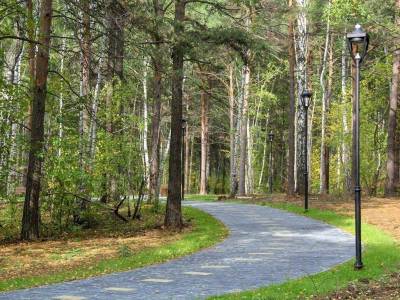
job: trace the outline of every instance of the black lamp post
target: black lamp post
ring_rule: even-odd
[[[360,122],[359,117],[360,105],[359,101],[360,95],[360,66],[368,51],[369,37],[359,24],[357,24],[353,32],[347,34],[348,47],[352,58],[355,64],[356,75],[355,82],[355,93],[353,96],[353,121],[354,119],[353,128],[353,149],[354,181],[355,185],[354,189],[355,195],[355,224],[356,238],[355,242],[356,246],[356,256],[355,269],[359,269],[363,268],[361,242],[361,197],[360,174]]]
[[[272,161],[272,144],[274,137],[273,131],[268,134],[270,144],[270,148],[269,163],[269,191],[271,195],[273,191],[273,178]]]
[[[181,157],[182,161],[181,162],[182,169],[181,185],[181,199],[184,200],[185,192],[185,141],[186,133],[187,123],[186,119],[182,119],[182,148]]]
[[[303,107],[305,114],[304,138],[304,205],[305,211],[308,211],[308,193],[309,189],[308,184],[308,109],[310,105],[311,101],[312,93],[305,89],[301,95],[301,103]]]

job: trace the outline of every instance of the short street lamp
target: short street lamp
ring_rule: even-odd
[[[308,189],[309,191],[308,184],[308,109],[310,105],[311,101],[312,93],[305,89],[301,95],[301,103],[303,107],[305,114],[304,138],[304,205],[305,211],[308,211]]]
[[[274,137],[274,135],[272,131],[268,134],[270,144],[270,148],[269,163],[269,191],[271,195],[273,191],[273,178],[272,161],[272,144]]]
[[[182,140],[181,159],[181,175],[182,173],[181,182],[181,199],[184,200],[185,190],[185,146],[186,148],[185,141],[186,133],[187,123],[186,119],[182,119]]]
[[[354,189],[355,193],[355,211],[356,251],[356,256],[355,269],[359,269],[363,268],[361,242],[361,197],[360,174],[360,122],[359,117],[360,105],[359,101],[360,95],[360,66],[368,51],[369,37],[359,24],[357,24],[353,32],[347,34],[347,41],[350,54],[355,64],[356,77],[355,78],[355,93],[353,96],[353,121],[354,119],[353,128],[353,161],[355,169],[354,172],[354,179],[355,185]]]

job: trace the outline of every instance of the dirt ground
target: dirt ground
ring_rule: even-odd
[[[131,236],[109,237],[98,237],[87,239],[71,239],[22,243],[1,245],[0,250],[0,281],[7,279],[56,273],[62,270],[71,270],[77,267],[90,266],[101,260],[116,257],[130,253],[134,254],[142,249],[152,247],[156,247],[173,241],[179,239],[182,233],[174,233],[168,232],[158,229],[154,229]]]

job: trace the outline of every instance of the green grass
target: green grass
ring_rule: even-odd
[[[185,219],[190,220],[193,225],[193,229],[189,232],[184,234],[182,238],[178,240],[156,248],[149,248],[133,254],[111,259],[104,260],[91,267],[84,267],[48,275],[20,278],[7,280],[0,282],[0,291],[5,291],[25,288],[47,284],[85,278],[93,276],[115,272],[125,271],[153,264],[164,262],[168,260],[193,253],[203,248],[209,247],[222,240],[227,236],[228,232],[227,228],[220,222],[208,214],[200,210],[189,207],[183,207]]]
[[[212,194],[205,195],[193,194],[188,194],[184,196],[185,200],[198,201],[216,201],[218,197],[218,195]]]
[[[316,295],[325,295],[341,288],[345,287],[351,282],[366,278],[375,280],[380,278],[386,273],[390,273],[399,270],[400,264],[400,247],[392,237],[373,226],[368,224],[363,224],[362,230],[365,249],[363,256],[363,260],[365,267],[359,271],[353,270],[354,260],[345,263],[325,272],[291,281],[281,284],[268,286],[263,288],[233,294],[229,294],[211,298],[212,299],[284,299],[306,299]],[[325,222],[338,227],[348,232],[354,233],[354,222],[352,218],[336,214],[330,211],[324,211],[312,209],[305,213],[303,209],[297,206],[289,204],[266,204],[269,206],[305,216]]]

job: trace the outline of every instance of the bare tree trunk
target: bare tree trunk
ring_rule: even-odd
[[[143,120],[144,124],[143,129],[143,155],[145,174],[144,173],[145,178],[147,178],[149,173],[150,165],[149,159],[148,142],[148,102],[148,91],[147,87],[148,67],[148,62],[146,57],[144,60],[144,64],[143,83],[142,81],[143,87]],[[147,179],[146,182],[148,182]]]
[[[346,141],[346,137],[350,134],[349,133],[346,102],[347,96],[346,98],[347,76],[347,66],[346,55],[347,47],[346,42],[346,38],[344,35],[343,42],[342,50],[341,81],[341,87],[342,111],[342,119],[343,133],[344,137],[342,140],[342,146],[341,144],[342,152],[342,163],[344,171],[344,182],[343,186],[345,192],[350,192],[351,186],[351,176],[350,161],[350,157],[349,148]]]
[[[11,123],[11,130],[9,135],[10,145],[8,156],[0,161],[0,167],[5,167],[7,176],[7,178],[5,186],[7,195],[12,195],[15,182],[17,178],[17,154],[18,150],[17,143],[17,134],[18,128],[17,123],[13,118],[9,118],[8,122]],[[14,39],[12,42],[5,56],[4,76],[10,85],[18,85],[20,82],[20,72],[24,46],[22,40]],[[21,21],[17,18],[14,22],[14,31],[16,36],[20,37],[22,34],[19,22]]]
[[[398,92],[398,88],[400,76],[399,72],[400,70],[400,53],[399,44],[397,43],[395,51],[393,53],[393,62],[391,86],[389,105],[388,127],[387,150],[387,180],[385,190],[385,196],[391,197],[392,196],[396,196],[399,183],[399,166],[396,157],[399,150],[399,146],[398,141],[396,138],[397,122],[397,112]],[[400,18],[398,15],[400,11],[400,0],[396,0],[396,22],[397,26],[400,26]]]
[[[200,177],[200,194],[203,195],[207,194],[207,176],[208,172],[207,171],[208,149],[208,108],[209,96],[207,91],[203,90],[201,92],[201,161],[200,166],[201,164]]]
[[[263,154],[262,159],[261,168],[258,185],[258,189],[260,190],[262,182],[264,175],[265,165],[266,159],[266,155],[268,144],[268,132],[269,114],[265,123],[265,139],[263,145]]]
[[[295,191],[295,176],[294,172],[295,168],[295,133],[296,109],[295,102],[296,104],[295,87],[295,56],[294,33],[294,23],[292,17],[290,17],[289,22],[289,33],[288,37],[289,39],[289,70],[289,110],[288,121],[289,125],[288,140],[288,160],[287,169],[288,167],[287,176],[287,191],[288,195],[294,195]],[[293,1],[289,0],[289,8],[293,8]]]
[[[320,194],[327,194],[328,192],[327,180],[329,171],[327,168],[328,151],[326,143],[327,112],[328,110],[328,92],[326,77],[326,72],[328,56],[329,49],[330,33],[330,23],[328,18],[327,28],[326,29],[325,45],[322,64],[322,68],[320,76],[320,83],[322,91],[322,100],[321,131],[320,159]]]
[[[246,194],[246,175],[247,153],[248,155],[247,148],[248,139],[247,137],[248,115],[248,102],[249,98],[250,78],[250,69],[248,60],[249,56],[249,50],[247,50],[246,59],[244,62],[244,65],[242,69],[243,91],[242,100],[241,125],[240,130],[240,150],[239,173],[239,180],[238,193],[241,197]]]
[[[27,35],[30,40],[36,40],[35,27],[35,20],[33,14],[33,9],[34,9],[32,0],[26,0],[27,16]],[[36,53],[36,43],[29,43],[28,46],[29,73],[30,77],[30,83],[31,93],[33,93],[35,73],[36,73],[35,59]],[[31,118],[32,110],[32,103],[29,103],[28,110],[28,115],[27,128],[31,130],[31,126],[32,116]],[[29,131],[28,135],[31,133]]]
[[[305,88],[307,88],[307,56],[308,50],[307,19],[305,11],[308,0],[296,0],[299,11],[297,18],[297,34],[295,38],[295,47],[297,71],[297,82],[298,100],[298,104],[301,108],[301,95]],[[303,109],[299,109],[297,115],[297,122],[296,127],[298,134],[297,133],[296,156],[296,177],[297,175],[296,184],[296,192],[303,194],[304,192],[304,176],[305,170],[304,168],[305,164],[304,147],[306,147],[304,144],[305,138],[303,133],[305,124],[305,113]]]
[[[192,181],[191,181],[193,170],[193,166],[194,148],[194,137],[192,134],[191,139],[191,147],[190,156],[189,167],[188,184],[188,192],[191,192],[192,190]]]
[[[191,137],[189,124],[186,124],[185,137],[184,135],[185,145],[185,150],[184,148],[185,153],[184,158],[185,158],[184,165],[184,177],[185,175],[184,182],[184,193],[188,193],[190,184],[189,185],[190,177],[189,170],[189,166],[190,160],[189,162],[190,156],[190,135]],[[186,111],[189,112],[189,100],[190,98],[188,96],[186,106]]]
[[[228,90],[229,100],[229,107],[230,129],[230,193],[231,197],[236,196],[237,177],[236,144],[236,136],[237,132],[235,116],[235,100],[234,91],[233,64],[230,64],[228,68],[229,72],[229,86]]]
[[[39,201],[40,197],[41,185],[42,154],[44,143],[44,122],[48,72],[50,41],[51,24],[52,16],[52,0],[42,0],[41,5],[39,44],[36,59],[36,68],[35,85],[33,93],[32,120],[31,140],[30,145],[29,158],[27,174],[27,182],[22,221],[21,240],[28,240],[33,236],[38,238],[40,234],[39,224],[40,216]]]
[[[96,151],[97,128],[97,121],[98,103],[99,97],[102,81],[102,73],[103,57],[100,57],[96,83],[95,89],[92,106],[92,116],[90,130],[90,138],[89,142],[90,148],[90,157],[92,161],[94,160]]]
[[[175,8],[174,31],[176,38],[172,51],[172,88],[171,111],[171,140],[170,145],[169,168],[168,194],[165,218],[164,223],[166,227],[179,229],[183,226],[181,207],[182,156],[181,154],[182,148],[182,109],[183,87],[183,69],[185,46],[182,41],[184,32],[183,24],[185,17],[185,12],[186,0],[175,0]]]
[[[86,147],[89,124],[88,111],[87,107],[89,103],[90,85],[90,75],[91,53],[91,43],[90,20],[90,0],[81,0],[83,13],[82,20],[83,25],[82,40],[82,55],[81,88],[81,101],[83,101],[82,106],[80,113],[79,125],[80,141],[80,163],[81,173],[84,169],[84,163],[85,157],[87,153],[87,147]]]
[[[250,129],[250,122],[248,119],[247,126],[247,153],[247,175],[246,173],[247,181],[246,185],[247,187],[247,193],[249,194],[253,194],[254,190],[254,176],[252,164],[253,143],[252,135]]]
[[[154,38],[156,42],[155,48],[152,61],[154,70],[153,81],[153,103],[152,126],[152,130],[150,166],[149,195],[149,203],[154,202],[158,206],[159,196],[158,188],[159,184],[160,171],[160,165],[161,121],[161,107],[162,85],[162,69],[163,65],[162,58],[161,37],[159,33],[158,25],[155,29],[155,34]],[[164,15],[164,10],[162,4],[159,0],[153,0],[154,12],[156,17],[161,19]]]

